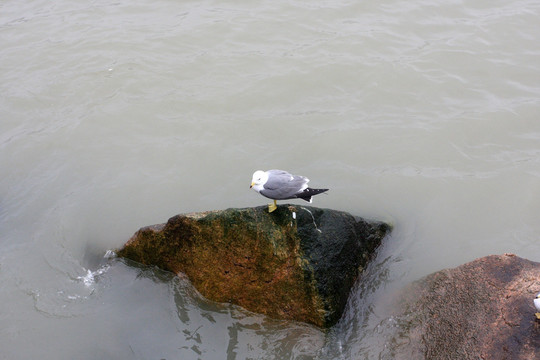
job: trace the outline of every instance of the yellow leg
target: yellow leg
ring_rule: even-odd
[[[277,203],[275,199],[272,204],[271,202],[268,206],[269,212],[270,213],[276,210],[277,208]]]

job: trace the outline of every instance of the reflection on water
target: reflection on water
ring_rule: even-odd
[[[148,279],[152,282],[152,286],[166,286],[174,303],[175,316],[170,319],[174,322],[176,337],[177,350],[169,355],[175,358],[224,358],[223,349],[226,349],[227,358],[288,358],[299,359],[314,358],[323,346],[324,340],[324,333],[315,327],[305,324],[274,320],[247,311],[234,305],[214,303],[204,299],[191,285],[186,278],[178,277],[155,268],[140,268],[136,277],[139,283],[137,292],[144,289]],[[147,351],[138,346],[132,350],[137,354]],[[127,261],[133,266],[137,264]]]
[[[381,3],[341,1],[248,3],[244,2],[96,1],[90,2],[4,1],[0,15],[2,37],[0,75],[0,292],[0,358],[19,359],[126,358],[149,359],[333,359],[392,358],[396,346],[402,343],[399,319],[389,316],[394,296],[403,285],[439,269],[456,266],[480,256],[508,252],[539,262],[540,164],[540,52],[538,48],[540,7],[532,0],[467,4],[459,2],[427,3],[418,1]],[[141,226],[165,222],[170,216],[185,212],[261,205],[261,199],[247,187],[255,169],[283,168],[310,177],[313,187],[330,187],[328,195],[314,199],[314,205],[348,211],[355,215],[387,221],[395,226],[350,296],[345,316],[328,334],[306,325],[269,319],[226,304],[215,304],[202,299],[187,281],[151,268],[142,268],[115,258],[104,258],[106,251],[118,248]]]

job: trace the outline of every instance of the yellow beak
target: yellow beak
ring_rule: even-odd
[[[253,181],[250,186],[251,189],[255,184]]]

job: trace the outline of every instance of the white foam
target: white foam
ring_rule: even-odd
[[[110,267],[109,265],[105,265],[100,268],[94,271],[92,271],[88,269],[86,271],[86,275],[77,277],[78,280],[82,280],[85,286],[89,287],[96,283],[96,277],[101,275],[105,273]]]
[[[115,258],[117,256],[115,252],[112,250],[107,250],[103,257],[106,259]]]

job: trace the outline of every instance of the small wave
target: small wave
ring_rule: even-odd
[[[111,259],[116,257],[117,256],[115,252],[112,250],[107,250],[103,257],[103,258],[107,259]]]
[[[82,281],[83,282],[85,286],[89,287],[96,283],[96,277],[97,277],[107,272],[110,267],[109,265],[105,265],[94,271],[92,271],[88,269],[86,271],[86,275],[77,277],[77,279]]]
[[[86,269],[86,275],[82,276],[78,276],[77,279],[82,281],[86,287],[89,287],[96,283],[97,279],[96,278],[105,273],[109,270],[110,266],[109,264],[106,264],[94,271],[92,271],[90,269]],[[103,258],[107,259],[116,258],[116,253],[111,250],[107,250]]]

